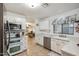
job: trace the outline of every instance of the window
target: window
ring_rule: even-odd
[[[70,35],[74,34],[74,24],[63,24],[62,27],[62,34],[72,34]]]
[[[68,16],[64,18],[56,19],[55,23],[54,21],[55,24],[53,24],[53,33],[60,34],[68,34],[73,35],[74,33],[74,24],[76,20],[76,16],[77,16],[75,13],[74,15]],[[58,20],[59,20],[59,21],[58,22]]]
[[[56,25],[58,24],[53,24],[53,33],[60,34],[68,34],[73,35],[74,33],[74,24],[73,23],[71,24],[64,24]]]
[[[57,34],[61,34],[63,32],[61,31],[62,27],[61,24],[53,24],[53,32]]]
[[[63,24],[62,27],[62,34],[68,34],[69,32],[69,25],[67,24]]]

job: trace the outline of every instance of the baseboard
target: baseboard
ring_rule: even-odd
[[[14,55],[11,56],[15,56],[28,50],[26,49]]]
[[[60,55],[61,55],[61,54],[53,50],[51,50],[51,51]]]

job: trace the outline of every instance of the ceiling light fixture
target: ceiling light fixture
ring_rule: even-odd
[[[40,4],[38,3],[31,3],[27,5],[31,8],[34,8],[40,6]]]
[[[27,0],[25,4],[31,8],[33,8],[37,7],[41,5],[41,1],[39,0]]]

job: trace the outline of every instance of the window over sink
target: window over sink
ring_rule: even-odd
[[[74,15],[65,17],[64,18],[60,18],[60,21],[57,17],[58,21],[57,19],[56,24],[54,21],[53,28],[53,33],[60,34],[65,34],[74,35],[74,24],[76,20],[76,16],[77,16],[75,13]]]

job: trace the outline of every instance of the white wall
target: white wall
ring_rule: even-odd
[[[50,21],[47,20],[39,22],[40,31],[41,30],[49,29],[49,22]]]

